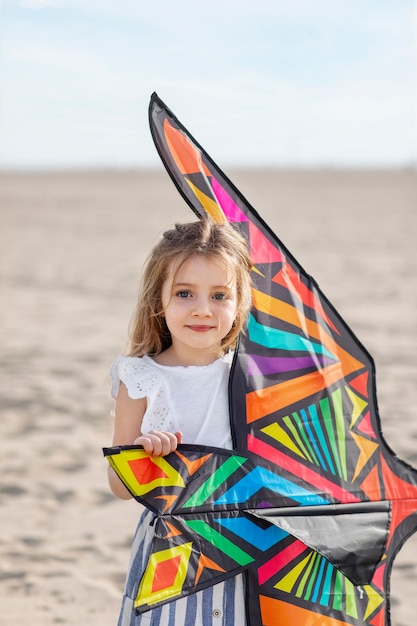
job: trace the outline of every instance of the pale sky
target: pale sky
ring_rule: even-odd
[[[206,0],[158,0],[0,0],[0,168],[156,167],[160,162],[149,133],[147,108],[151,93],[155,90],[221,167],[232,166],[308,167],[417,166],[417,0]]]

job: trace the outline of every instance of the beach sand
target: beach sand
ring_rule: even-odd
[[[178,194],[164,171],[149,172],[0,173],[0,282],[1,392],[0,445],[0,624],[42,626],[61,625],[116,626],[130,546],[138,514],[138,504],[116,500],[109,492],[101,447],[110,444],[112,428],[108,367],[115,356],[125,351],[128,322],[135,302],[138,278],[145,255],[162,230],[178,221],[190,221],[194,216]],[[375,359],[382,428],[389,445],[399,457],[417,467],[417,250],[417,171],[275,171],[227,172],[234,182],[319,285]],[[412,626],[417,612],[417,536],[412,537],[399,553],[392,575],[392,626]]]

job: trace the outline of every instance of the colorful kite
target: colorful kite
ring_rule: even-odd
[[[224,174],[154,93],[149,110],[152,136],[165,167],[185,200],[199,217],[208,214],[216,221],[228,220],[247,237],[254,265],[253,307],[246,332],[241,336],[230,376],[230,401],[234,451],[185,444],[165,458],[151,458],[140,448],[130,446],[106,448],[104,454],[136,499],[156,513],[153,549],[134,604],[138,614],[246,571],[247,581],[247,613],[249,626],[292,624],[299,626],[389,626],[389,579],[394,557],[407,538],[417,529],[417,471],[395,457],[382,437],[377,407],[374,364],[370,356],[312,280]]]

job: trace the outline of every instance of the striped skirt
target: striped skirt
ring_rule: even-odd
[[[242,574],[191,595],[169,603],[140,615],[135,615],[133,603],[137,593],[140,580],[145,569],[153,537],[153,528],[151,524],[154,518],[152,511],[144,510],[140,520],[134,537],[120,616],[117,626],[246,626],[244,579]]]

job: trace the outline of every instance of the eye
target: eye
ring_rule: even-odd
[[[215,295],[214,293],[213,299],[218,300],[224,300],[226,298],[226,294],[224,293],[216,293]]]
[[[191,293],[187,290],[182,290],[176,293],[176,295],[177,297],[182,298],[186,298],[191,297]]]

